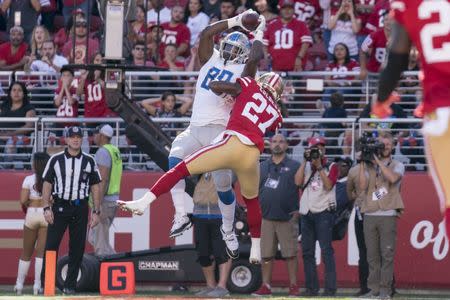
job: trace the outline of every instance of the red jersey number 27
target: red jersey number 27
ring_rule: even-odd
[[[244,108],[241,115],[249,119],[253,124],[257,125],[262,132],[264,134],[267,129],[271,126],[278,117],[278,113],[276,109],[270,105],[268,105],[267,101],[264,96],[260,93],[254,93],[252,97],[255,100],[260,102],[259,106],[256,102],[248,102]],[[261,121],[258,115],[265,111],[265,112],[272,116],[270,119],[264,122]]]
[[[422,29],[420,33],[420,38],[423,50],[423,54],[427,63],[431,64],[433,63],[450,62],[450,42],[444,42],[440,48],[435,48],[432,41],[436,38],[450,35],[450,3],[446,0],[439,0],[437,1],[423,1],[418,8],[418,15],[419,19],[424,20],[429,19],[434,13],[439,14],[439,22],[426,24]]]

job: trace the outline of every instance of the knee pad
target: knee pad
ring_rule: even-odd
[[[183,160],[174,156],[169,156],[168,160],[169,168],[170,169],[174,167]]]
[[[216,171],[212,172],[213,179],[217,190],[219,192],[226,192],[230,190],[231,190],[232,176],[232,174],[230,170],[219,170],[221,171]]]
[[[228,205],[232,204],[235,200],[235,196],[233,190],[230,189],[230,190],[223,192],[217,192],[219,197],[220,201],[225,204]]]
[[[208,256],[199,256],[197,261],[198,261],[201,266],[204,267],[208,267],[212,265],[212,261],[210,257]]]

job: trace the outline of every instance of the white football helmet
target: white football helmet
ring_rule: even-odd
[[[284,84],[282,79],[281,76],[274,72],[268,72],[270,73],[266,73],[261,76],[256,80],[260,86],[267,90],[272,96],[275,101],[279,101],[283,92],[284,88]]]
[[[220,44],[219,48],[220,56],[226,63],[228,62],[236,64],[244,64],[247,60],[250,49],[250,41],[246,35],[238,31],[234,31],[223,38]]]

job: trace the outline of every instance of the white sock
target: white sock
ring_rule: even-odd
[[[35,260],[35,270],[34,285],[40,287],[41,285],[41,274],[43,262],[43,258],[36,257]]]
[[[171,196],[172,194],[172,199],[175,210],[175,214],[178,215],[186,215],[184,200],[185,194],[185,188],[186,184],[184,179],[182,179],[170,190]]]
[[[219,199],[218,203],[222,216],[222,227],[225,232],[229,232],[233,230],[233,226],[235,214],[235,211],[236,201],[233,201],[233,203],[229,205],[225,204],[221,201]]]
[[[27,276],[30,265],[30,261],[24,261],[19,259],[18,270],[17,278],[16,283],[17,286],[23,287],[24,282],[26,277]]]

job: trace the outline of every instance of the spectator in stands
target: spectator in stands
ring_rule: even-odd
[[[236,15],[237,4],[236,1],[232,0],[223,0],[221,1],[220,2],[220,20],[225,20],[232,17]]]
[[[33,29],[30,42],[30,46],[31,52],[30,56],[35,58],[36,59],[40,59],[42,55],[42,52],[41,52],[44,41],[50,40],[50,36],[48,31],[44,26],[38,25]]]
[[[172,9],[170,22],[161,24],[164,31],[164,33],[162,40],[164,47],[169,44],[175,44],[177,48],[176,56],[188,57],[189,53],[189,48],[191,36],[189,29],[183,22],[184,16],[184,10],[182,6],[176,5]]]
[[[358,16],[361,20],[361,30],[358,32],[357,37],[358,49],[360,49],[362,44],[365,39],[372,31],[367,28],[366,25],[371,14],[373,12],[374,8],[375,1],[367,0],[357,0],[356,2],[355,0],[357,14]]]
[[[279,16],[274,12],[275,8],[273,6],[273,2],[271,1],[263,0],[257,0],[254,4],[257,12],[261,15],[266,19],[266,24],[270,24],[268,23]]]
[[[202,2],[205,14],[211,18],[219,19],[221,14],[221,2],[223,1],[217,0],[202,0]]]
[[[57,88],[55,92],[54,103],[57,108],[56,116],[64,118],[74,118],[78,117],[78,113],[79,99],[76,92],[76,88],[74,85],[74,74],[73,70],[66,67],[62,67],[60,71],[61,75]],[[72,126],[72,123],[56,123],[55,128],[61,131],[65,131],[66,127]],[[60,136],[64,136],[63,132],[60,132]]]
[[[289,283],[289,297],[299,297],[299,288],[297,280],[298,266],[298,261],[297,257],[298,249],[298,238],[299,230],[298,226],[299,214],[298,210],[299,206],[299,187],[295,181],[295,175],[299,167],[299,163],[287,157],[286,152],[288,148],[288,144],[286,138],[281,134],[276,134],[271,138],[270,143],[271,157],[260,164],[259,199],[261,205],[262,217],[261,231],[262,283],[261,287],[252,295],[257,296],[269,296],[272,294],[270,285],[274,260],[279,244],[281,252],[281,256],[285,259],[288,273]]]
[[[326,139],[327,143],[327,153],[330,155],[342,155],[342,145],[338,145],[338,137],[345,132],[346,127],[344,123],[322,123],[322,128],[326,129],[325,134]],[[344,98],[342,94],[338,92],[336,92],[331,95],[331,107],[327,108],[323,114],[321,118],[339,118],[343,119],[347,118],[347,113],[344,107]]]
[[[171,10],[167,7],[164,5],[164,1],[162,0],[150,0],[152,8],[147,12],[147,24],[150,25],[158,23],[158,11],[159,13],[159,24],[170,22],[171,18]]]
[[[74,30],[74,22],[78,21],[79,20],[84,20],[85,18],[84,12],[81,10],[77,10],[73,12],[73,14],[65,24],[64,28],[61,28],[54,36],[54,40],[57,47],[58,54],[59,53],[60,53],[67,42],[72,39]]]
[[[25,41],[29,41],[32,32],[37,23],[38,18],[41,5],[39,0],[25,0],[21,1],[11,0],[4,0],[1,4],[1,9],[4,15],[8,14],[8,24],[7,29],[10,31],[13,27],[18,26],[22,27],[23,29]]]
[[[89,15],[92,10],[89,6],[90,1],[86,0],[62,0],[63,4],[62,13],[63,14],[65,23],[67,24],[70,18],[73,14],[75,12],[79,10],[83,12],[84,16],[89,16]]]
[[[80,99],[84,95],[84,118],[104,118],[117,116],[114,112],[110,110],[107,104],[105,96],[105,90],[104,71],[100,70],[91,70],[87,71],[83,70],[80,76],[77,88],[77,95]],[[92,62],[94,64],[102,64],[102,57],[101,53],[96,53]],[[87,122],[86,125],[89,128],[94,128],[98,126],[98,123]]]
[[[168,69],[172,71],[184,71],[184,63],[181,62],[176,60],[177,58],[177,46],[174,44],[168,44],[165,46],[164,53],[164,57],[162,61],[156,65],[159,67]]]
[[[163,31],[162,27],[155,24],[149,26],[149,31],[147,34],[147,58],[155,63],[161,60],[163,56],[163,46],[161,42],[162,40],[163,35]]]
[[[372,33],[363,41],[360,52],[360,63],[361,67],[360,78],[364,81],[367,77],[369,72],[372,73],[379,73],[385,61],[386,57],[386,48],[387,42],[390,36],[391,30],[391,22],[388,17],[384,23],[384,27],[383,27]]]
[[[188,112],[192,105],[193,101],[192,97],[179,96],[175,96],[172,91],[167,91],[162,94],[160,98],[151,98],[142,100],[141,104],[149,115],[153,117],[163,118],[164,117],[180,117],[184,115]],[[177,100],[183,103],[177,107]],[[159,107],[157,105],[159,102]]]
[[[294,4],[293,0],[280,0],[280,17],[276,19],[269,24],[265,33],[265,39],[268,40],[268,52],[271,56],[272,70],[275,71],[302,71],[307,60],[306,53],[309,47],[312,43],[312,38],[306,24],[296,19],[295,20],[294,8]]]
[[[388,15],[390,7],[390,1],[388,0],[376,0],[374,8],[369,16],[366,24],[366,28],[371,32],[373,32],[384,27],[384,22],[388,19]]]
[[[404,206],[400,190],[401,181],[404,174],[405,168],[403,164],[392,157],[392,151],[394,147],[394,137],[386,131],[381,133],[378,139],[385,146],[381,153],[374,155],[372,161],[368,162],[364,161],[360,165],[358,178],[360,191],[364,191],[361,202],[361,213],[364,213],[364,238],[367,249],[367,257],[369,268],[368,287],[371,291],[364,296],[365,298],[378,297],[382,299],[391,299],[393,275],[397,230],[397,221],[399,216],[404,211]]]
[[[35,71],[36,72],[59,73],[62,67],[68,63],[67,59],[64,57],[56,54],[56,48],[55,43],[51,40],[47,40],[43,42],[41,52],[42,54],[40,59],[38,60],[31,61],[25,65],[25,70]]]
[[[26,56],[26,52],[28,47],[24,40],[24,33],[22,28],[18,26],[10,28],[10,42],[7,42],[0,45],[0,71],[10,71],[23,70],[24,65],[30,60],[29,56]]]
[[[136,8],[136,14],[135,19],[131,24],[131,26],[129,26],[129,31],[128,38],[131,43],[134,44],[139,41],[140,42],[145,42],[145,37],[147,25],[145,23],[145,10],[143,6],[139,4]]]
[[[352,0],[343,0],[340,7],[336,14],[331,17],[328,28],[331,30],[331,35],[330,42],[328,46],[328,54],[331,61],[331,59],[336,43],[343,43],[347,45],[351,58],[358,60],[358,46],[356,36],[361,28],[361,20],[357,17],[355,8]]]
[[[295,10],[296,14],[298,20],[304,22],[308,27],[312,31],[313,31],[320,27],[322,18],[322,10],[318,0],[296,0]]]
[[[331,35],[331,30],[329,29],[329,25],[331,17],[332,16],[336,14],[336,13],[339,9],[341,5],[341,0],[321,0],[319,1],[323,14],[323,20],[321,28],[323,32],[323,38],[325,46],[326,51],[328,51]]]
[[[326,71],[331,71],[337,75],[327,76],[325,78],[325,83],[327,87],[324,90],[324,95],[323,100],[326,107],[329,103],[329,95],[334,93],[339,92],[347,94],[352,94],[357,91],[348,89],[355,84],[354,82],[355,76],[353,75],[340,74],[352,71],[359,72],[360,68],[358,62],[351,58],[350,57],[349,50],[346,44],[342,43],[337,43],[334,48],[332,59],[327,66]]]
[[[34,107],[30,104],[29,93],[24,83],[16,81],[9,86],[7,97],[1,106],[1,110],[0,117],[3,118],[31,118],[37,116]],[[30,142],[30,135],[34,129],[34,123],[29,121],[19,121],[15,122],[8,122],[0,124],[3,128],[0,132],[0,142],[5,146],[4,150],[5,154],[5,161],[11,161],[15,160],[13,154],[17,153],[20,147]]]
[[[74,25],[75,25],[74,33],[75,35],[75,45],[73,45],[73,39],[71,38],[69,39],[63,48],[62,53],[71,63],[80,64],[86,63],[92,60],[93,56],[99,51],[99,44],[97,40],[89,37],[87,27],[87,21],[84,19],[77,19]],[[88,42],[89,49],[86,47]],[[89,53],[86,53],[88,49]]]
[[[33,294],[37,295],[42,292],[41,283],[41,275],[47,230],[47,223],[44,218],[43,211],[44,204],[42,200],[42,192],[43,180],[42,175],[49,157],[48,153],[37,152],[33,154],[32,166],[32,170],[34,174],[26,176],[22,184],[22,188],[20,196],[20,203],[26,210],[26,214],[23,229],[23,246],[18,265],[18,271],[16,283],[14,289],[18,295],[22,295],[23,286],[29,270],[31,258],[35,249],[36,249],[34,272],[34,279]]]
[[[209,23],[210,18],[203,11],[203,6],[201,0],[189,0],[188,4],[185,9],[185,17],[184,21],[187,25],[190,32],[190,46],[193,47],[198,39],[199,35],[203,30]]]
[[[305,152],[305,158],[302,163],[295,176],[295,183],[299,186],[303,186],[303,191],[300,202],[301,226],[302,237],[301,242],[304,263],[305,283],[306,290],[303,296],[317,296],[319,291],[319,285],[316,268],[316,261],[315,257],[316,241],[318,241],[320,246],[323,260],[325,267],[325,288],[322,296],[334,296],[336,292],[336,271],[334,253],[332,245],[332,232],[334,221],[334,210],[336,206],[335,192],[333,188],[338,178],[338,168],[336,164],[328,165],[325,155],[325,139],[321,137],[312,137],[309,142],[309,148]],[[314,159],[310,156],[313,149],[320,151],[320,156]]]
[[[139,42],[139,41],[134,44],[134,46],[132,52],[132,58],[131,65],[138,66],[154,66],[155,64],[150,60],[145,61],[145,46],[144,42]]]
[[[41,8],[40,12],[41,14],[41,25],[43,25],[48,31],[53,33],[55,32],[54,19],[56,14],[57,8],[57,1],[55,0],[42,0],[41,2],[40,0]]]
[[[305,70],[310,71],[310,70],[317,71],[324,71],[328,63],[328,58],[327,53],[324,42],[323,37],[322,31],[320,29],[316,29],[312,34],[313,43],[311,47],[309,47],[307,53],[307,57],[308,61],[306,65]]]
[[[218,198],[216,189],[210,173],[203,174],[195,188],[193,199],[194,204],[193,213],[195,244],[198,257],[197,261],[201,265],[204,276],[206,280],[206,288],[196,293],[196,296],[205,297],[218,298],[227,297],[229,293],[226,287],[232,261],[227,255],[225,249],[225,245],[220,232],[220,228],[222,224],[221,217],[221,213],[218,204]],[[219,280],[217,283],[215,274],[219,274]],[[216,267],[219,271],[216,273]]]

